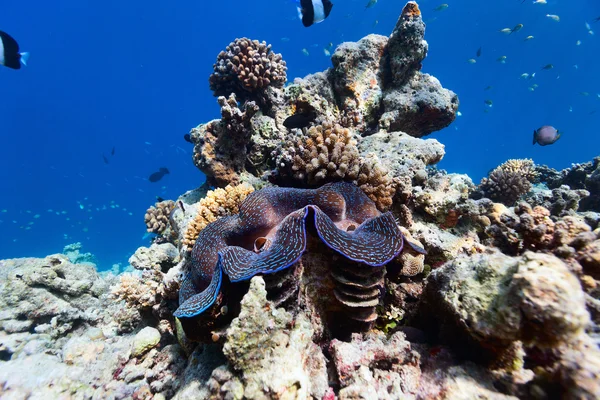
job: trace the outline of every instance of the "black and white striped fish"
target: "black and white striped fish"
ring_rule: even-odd
[[[329,15],[334,4],[329,0],[295,0],[298,5],[298,15],[305,27],[309,27],[315,23],[319,23],[326,19]]]
[[[13,69],[21,69],[21,64],[26,65],[27,61],[29,57],[29,53],[25,52],[19,52],[19,46],[15,39],[8,34],[0,30],[0,64]]]

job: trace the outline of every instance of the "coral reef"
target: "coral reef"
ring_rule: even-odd
[[[188,224],[182,244],[189,250],[190,252],[200,232],[210,223],[215,221],[220,217],[236,214],[238,213],[240,204],[254,189],[251,185],[244,183],[236,186],[229,185],[224,188],[218,188],[207,192],[205,197],[199,201],[197,212],[193,220]]]
[[[286,64],[281,55],[273,52],[270,45],[265,42],[243,38],[238,38],[228,45],[225,51],[220,52],[214,65],[214,73],[209,77],[210,88],[216,96],[228,96],[233,93],[242,98],[253,92],[261,90],[269,86],[282,87],[286,81]]]
[[[571,214],[579,210],[581,201],[590,195],[589,191],[582,189],[571,190],[568,185],[561,185],[560,187],[550,190],[540,184],[534,185],[532,189],[524,198],[530,205],[537,206],[541,206],[549,210],[551,215],[559,217]]]
[[[149,247],[140,247],[130,258],[126,274],[97,273],[77,244],[65,247],[66,255],[0,261],[0,398],[171,399],[297,399],[554,398],[600,398],[600,214],[597,207],[600,175],[599,159],[560,171],[533,165],[532,160],[510,160],[494,170],[477,188],[468,177],[434,168],[446,153],[443,143],[422,137],[449,124],[455,117],[459,99],[433,77],[419,71],[428,50],[423,20],[415,2],[407,3],[390,38],[372,34],[355,43],[341,43],[332,56],[332,67],[285,85],[285,63],[264,43],[237,38],[218,58],[209,81],[221,108],[221,117],[191,130],[195,165],[207,175],[205,184],[180,196],[175,202],[161,202],[147,212],[149,228],[159,235]],[[288,129],[284,121],[295,113],[315,116],[304,129]]]
[[[219,97],[219,103],[222,108],[222,118],[199,126],[191,131],[191,139],[195,143],[194,162],[206,175],[210,183],[221,187],[238,182],[247,172],[265,179],[274,168],[285,176],[303,175],[296,180],[314,186],[324,182],[323,177],[342,179],[357,173],[355,165],[345,166],[356,158],[352,143],[356,139],[361,157],[374,151],[385,166],[383,155],[374,139],[363,144],[361,139],[379,131],[383,135],[412,135],[416,147],[422,147],[422,155],[410,156],[400,155],[398,159],[424,159],[428,165],[440,161],[444,150],[434,142],[421,143],[418,138],[445,127],[454,120],[458,104],[457,95],[441,87],[436,79],[419,71],[427,50],[427,44],[424,39],[424,24],[415,2],[406,6],[391,37],[370,35],[355,43],[342,43],[332,55],[333,68],[303,78],[284,88],[277,86],[270,77],[268,85],[254,72],[254,79],[247,76],[257,66],[237,68],[246,62],[258,63],[260,72],[282,66],[266,45],[244,39],[230,45],[227,51],[220,54],[210,81],[216,94],[230,97]],[[297,113],[310,113],[316,116],[314,126],[291,137],[286,137],[285,118]],[[337,137],[332,142],[321,147],[312,144],[313,136],[324,136],[324,141],[331,132]],[[332,153],[336,147],[348,157],[348,162],[336,161],[341,155]],[[393,196],[391,186],[384,184],[388,193],[379,195],[382,199]],[[392,170],[391,179],[404,179],[398,170]],[[277,149],[278,162],[274,164],[271,153]],[[244,51],[251,51],[256,58],[241,56]],[[376,187],[383,184],[376,179],[369,184]],[[351,138],[341,128],[352,128]],[[237,100],[252,100],[238,106]],[[264,56],[257,55],[265,50],[268,54]],[[261,68],[262,63],[267,63],[270,67]],[[262,46],[260,50],[251,50],[257,46]],[[256,91],[250,82],[256,82]],[[382,206],[390,201],[382,200]],[[408,144],[405,137],[402,142]]]
[[[479,187],[486,197],[510,206],[514,204],[520,197],[530,191],[533,182],[537,176],[532,159],[527,159],[519,160],[513,159],[505,162],[490,172],[487,178],[483,178]]]
[[[153,206],[148,209],[145,214],[144,219],[148,232],[158,234],[163,234],[169,226],[169,218],[172,211],[175,206],[175,202],[171,200],[164,201],[158,202]]]
[[[585,163],[575,164],[571,167],[561,171],[557,171],[546,166],[538,166],[539,180],[547,184],[550,189],[556,189],[566,185],[569,189],[578,191],[582,193],[588,192],[586,196],[581,196],[580,206],[579,211],[591,211],[600,212],[600,157],[596,157],[592,161]]]

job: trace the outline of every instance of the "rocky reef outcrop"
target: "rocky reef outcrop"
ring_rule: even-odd
[[[340,44],[332,56],[332,67],[285,85],[286,64],[267,44],[243,38],[233,42],[218,56],[210,83],[221,109],[221,117],[192,129],[193,163],[208,176],[205,185],[149,209],[147,227],[157,234],[150,246],[139,248],[130,258],[126,274],[102,273],[74,254],[0,261],[0,398],[151,399],[430,399],[600,398],[600,216],[596,202],[599,159],[558,172],[526,160],[508,160],[476,186],[468,176],[439,170],[434,166],[444,157],[444,144],[425,136],[452,123],[459,103],[456,95],[420,69],[429,49],[418,4],[407,2],[390,37],[370,35],[357,42]],[[283,121],[294,115],[312,116],[304,127],[288,129]]]

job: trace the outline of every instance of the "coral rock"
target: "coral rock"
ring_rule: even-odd
[[[150,327],[146,327],[139,331],[136,335],[133,340],[132,345],[132,356],[137,357],[142,355],[159,344],[161,337],[160,333],[157,329]]]
[[[453,92],[442,87],[438,79],[430,75],[417,72],[404,86],[387,89],[384,93],[382,109],[386,110],[381,116],[379,123],[379,128],[390,132],[401,131],[418,138],[425,136],[433,132],[444,128],[454,121],[459,104],[457,95]]]
[[[376,398],[387,399],[398,398],[416,391],[420,380],[421,372],[419,365],[420,357],[418,353],[411,349],[411,344],[407,341],[403,333],[397,331],[388,340],[382,333],[369,335],[363,339],[360,335],[354,334],[350,343],[333,340],[330,345],[330,349],[337,376],[341,386],[340,397],[344,399],[367,398]]]
[[[332,56],[333,69],[331,73],[334,88],[339,97],[340,107],[347,116],[353,115],[356,119],[347,124],[353,126],[360,131],[366,131],[369,127],[377,124],[377,119],[380,114],[381,101],[383,96],[383,71],[380,69],[388,41],[386,37],[378,35],[368,35],[359,41],[342,43]]]
[[[263,279],[255,276],[250,283],[250,289],[243,299],[240,315],[232,323],[227,332],[227,337],[223,351],[236,375],[240,377],[243,384],[244,396],[248,398],[260,398],[267,393],[277,398],[307,398],[311,396],[321,398],[327,388],[326,360],[319,348],[312,341],[313,332],[309,320],[302,314],[297,315],[295,319],[285,310],[275,308],[266,298],[267,293]]]
[[[433,165],[440,161],[444,155],[444,145],[433,139],[429,139],[425,140],[412,137],[402,132],[380,132],[364,138],[360,141],[358,147],[361,155],[365,155],[369,153],[376,153],[379,159],[384,165],[390,169],[391,174],[394,178],[405,177],[411,180],[420,171],[425,171],[426,166]]]
[[[416,2],[410,1],[405,6],[389,39],[388,50],[390,54],[390,63],[393,80],[396,85],[401,85],[407,81],[411,74],[421,69],[421,63],[426,56],[428,49],[428,43],[424,40],[425,26],[420,12]]]
[[[472,257],[461,257],[432,272],[427,284],[422,311],[441,318],[444,335],[451,341],[479,344],[475,349],[471,348],[471,357],[500,357],[511,347],[511,343],[518,340],[544,347],[566,342],[582,332],[589,320],[585,305],[584,294],[575,276],[571,274],[564,263],[554,256],[530,252],[526,252],[523,257],[513,258],[497,253],[476,255]]]
[[[194,144],[194,163],[201,171],[205,173],[208,181],[213,184],[223,187],[229,184],[239,182],[239,174],[245,171],[245,165],[247,161],[247,145],[251,134],[250,129],[250,119],[260,110],[254,102],[244,102],[243,109],[239,108],[236,96],[232,94],[227,98],[222,96],[218,98],[221,109],[222,120],[214,120],[191,130],[190,134]]]
[[[149,270],[166,271],[176,264],[179,260],[179,255],[176,247],[170,243],[153,243],[149,248],[145,247],[138,248],[134,254],[129,258],[129,262],[136,270]]]

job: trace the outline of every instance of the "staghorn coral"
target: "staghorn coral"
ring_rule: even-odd
[[[520,197],[528,192],[532,187],[532,183],[538,174],[535,170],[533,161],[530,159],[511,159],[502,164],[489,173],[488,178],[483,178],[480,184],[480,188],[483,192],[485,196],[495,201],[501,202],[507,205],[513,205]]]
[[[231,94],[228,98],[220,96],[218,100],[221,107],[221,120],[215,120],[192,129],[190,134],[194,144],[194,164],[204,173],[211,184],[222,186],[239,181],[239,174],[243,172],[247,159],[247,146],[250,136],[250,122],[252,118],[259,110],[258,106],[253,102],[246,102],[240,109],[235,95]]]
[[[169,217],[172,210],[174,209],[175,205],[174,201],[170,200],[158,202],[154,205],[156,206],[151,206],[146,212],[144,219],[147,227],[147,231],[151,233],[162,234],[166,230],[169,225]]]
[[[251,93],[265,88],[269,86],[282,87],[286,81],[286,64],[281,55],[273,52],[270,45],[265,42],[243,38],[238,38],[228,45],[225,51],[220,52],[214,65],[214,73],[209,77],[210,88],[216,96],[226,96],[234,93],[241,98],[246,97]]]
[[[190,252],[201,230],[205,228],[208,224],[215,221],[220,217],[238,213],[238,209],[239,205],[254,189],[250,184],[244,183],[236,186],[229,185],[224,188],[218,188],[207,192],[206,197],[200,200],[197,214],[187,227],[183,241],[183,244]]]

